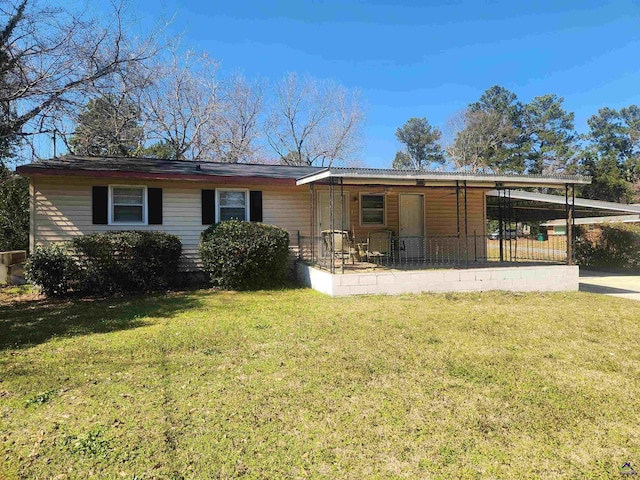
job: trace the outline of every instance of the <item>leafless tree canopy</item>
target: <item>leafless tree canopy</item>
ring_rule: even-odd
[[[213,158],[215,151],[215,128],[218,106],[218,87],[215,77],[218,64],[205,54],[197,54],[188,50],[183,56],[173,51],[170,60],[165,62],[160,60],[153,66],[154,76],[151,85],[142,92],[142,104],[143,117],[147,119],[147,124],[150,140],[167,144],[173,151],[173,158],[196,160]]]
[[[495,151],[502,144],[510,140],[513,136],[513,127],[505,116],[495,112],[475,111],[468,109],[455,115],[447,121],[446,132],[450,142],[445,148],[446,153],[458,169],[473,172],[483,172],[490,169],[486,162],[490,152]]]
[[[219,104],[219,113],[215,129],[216,138],[215,147],[215,160],[232,163],[243,163],[253,161],[258,155],[260,149],[257,142],[260,136],[260,116],[262,112],[264,92],[263,86],[258,82],[249,82],[241,75],[236,75],[221,84]]]
[[[0,1],[0,11],[5,18],[12,18],[23,9],[11,37],[2,39],[2,45],[11,60],[6,70],[1,72],[4,80],[0,86],[0,102],[12,105],[15,114],[10,129],[24,139],[54,129],[63,130],[77,114],[78,108],[85,105],[88,99],[104,91],[112,90],[130,73],[154,56],[158,52],[157,39],[153,34],[142,40],[133,38],[124,22],[124,3],[113,3],[111,15],[107,17],[92,16],[88,10],[80,11],[28,1],[19,2],[11,1]]]
[[[287,164],[329,166],[335,162],[349,163],[359,146],[362,125],[364,118],[358,102],[357,94],[349,92],[343,87],[332,82],[323,82],[309,78],[300,78],[292,72],[277,84],[273,103],[266,124],[266,136],[269,144],[280,158]]]
[[[111,15],[94,15],[90,7],[82,10],[40,3],[36,0],[0,0],[0,12],[8,19],[15,19],[15,27],[0,30],[0,47],[7,58],[0,63],[0,104],[7,119],[0,131],[0,140],[18,138],[22,141],[55,131],[71,150],[117,152],[123,144],[130,155],[155,155],[162,158],[246,162],[270,159],[262,149],[270,144],[281,162],[324,165],[351,161],[359,146],[363,117],[356,94],[332,82],[289,75],[277,84],[266,114],[263,83],[249,81],[240,75],[225,77],[218,76],[218,64],[207,55],[167,47],[153,31],[142,39],[135,38],[125,20],[132,17],[124,10],[125,0],[112,0]],[[105,145],[117,145],[116,149],[100,147]],[[78,119],[83,119],[83,128],[79,129]],[[101,122],[108,123],[109,128],[101,128]],[[113,119],[123,120],[114,124]]]

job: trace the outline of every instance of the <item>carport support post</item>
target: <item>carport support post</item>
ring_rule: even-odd
[[[344,212],[344,194],[343,181],[343,177],[340,177],[340,181],[341,211],[341,231],[340,235],[341,241],[341,273],[345,274],[344,273],[344,252],[345,244],[344,246],[345,241],[344,234],[345,229],[344,220],[345,217]]]
[[[572,200],[571,204],[572,210],[572,214],[571,218],[572,222],[571,228],[572,232],[572,255],[573,253],[573,249],[576,232],[575,225],[575,185],[572,185]],[[573,254],[572,256],[572,262],[573,260]]]
[[[464,219],[465,239],[465,243],[466,263],[468,266],[469,260],[469,256],[468,233],[468,220],[467,197],[467,182],[465,179],[464,184]]]
[[[457,229],[457,249],[456,262],[459,263],[460,261],[460,213],[459,196],[459,192],[460,188],[458,179],[456,181],[456,207]]]
[[[335,247],[334,236],[335,226],[334,203],[334,181],[333,177],[330,177],[329,182],[329,194],[330,198],[329,202],[330,216],[330,230],[329,239],[331,261],[330,264],[330,271],[333,275],[335,272]]]
[[[573,245],[574,205],[575,198],[574,193],[574,187],[572,187],[572,201],[570,205],[569,201],[569,184],[565,184],[565,199],[566,221],[566,230],[567,252],[567,265],[573,265]]]
[[[499,230],[498,228],[499,236],[499,252],[500,262],[504,262],[503,241],[503,226],[502,205],[503,199],[501,193],[504,194],[504,189],[498,189],[498,210]]]
[[[510,190],[509,191],[509,196],[510,208],[513,213],[513,218],[512,218],[514,225],[514,230],[513,234],[515,238],[515,247],[512,253],[511,252],[512,257],[512,261],[517,261],[518,247],[518,221],[517,210],[513,206],[511,201]],[[510,236],[511,238],[511,231]]]
[[[314,184],[310,182],[310,251],[311,257],[310,259],[313,264],[315,261],[315,245],[316,237],[315,239],[314,216]]]

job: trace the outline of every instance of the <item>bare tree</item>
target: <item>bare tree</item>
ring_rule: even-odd
[[[469,113],[466,109],[456,113],[447,119],[444,129],[445,141],[445,151],[448,157],[453,163],[458,170],[468,170],[472,172],[476,172],[480,170],[485,166],[482,159],[480,158],[478,145],[472,139],[472,135],[466,134],[467,120]]]
[[[487,159],[492,158],[502,145],[513,137],[513,127],[505,117],[497,112],[489,112],[467,109],[455,115],[448,120],[446,130],[449,143],[445,148],[446,153],[458,169],[476,172],[490,170],[499,170],[499,165],[487,165]]]
[[[262,111],[264,91],[260,82],[248,82],[242,75],[236,75],[221,84],[220,98],[215,133],[215,158],[220,161],[234,163],[255,161],[259,148],[255,143],[260,135],[259,122],[259,117]]]
[[[214,157],[216,148],[216,138],[215,131],[218,107],[217,91],[218,87],[215,77],[218,64],[204,53],[200,54],[188,51],[182,56],[174,49],[168,62],[157,62],[154,67],[155,75],[151,86],[143,91],[141,104],[143,112],[142,116],[146,118],[150,139],[167,146],[171,153],[171,158],[193,160],[210,159]]]
[[[364,117],[360,107],[357,92],[350,92],[345,88],[333,82],[316,80],[311,78],[300,79],[295,73],[291,73],[276,85],[275,99],[266,124],[266,136],[269,144],[284,163],[295,165],[312,165],[329,166],[336,162],[349,163],[359,148],[360,138]]]
[[[9,19],[0,39],[0,48],[8,60],[2,63],[0,90],[0,104],[9,105],[12,113],[11,121],[4,124],[0,131],[0,140],[15,135],[24,140],[45,132],[63,129],[86,103],[87,99],[112,89],[128,71],[132,71],[141,66],[158,52],[157,36],[153,34],[142,40],[134,39],[128,30],[125,21],[124,2],[112,4],[111,15],[93,16],[87,10],[75,11],[65,7],[40,6],[27,0],[18,3],[7,0],[0,2],[0,12]]]

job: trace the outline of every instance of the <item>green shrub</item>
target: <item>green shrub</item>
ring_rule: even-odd
[[[123,231],[92,234],[77,237],[71,242],[76,255],[81,274],[80,289],[90,292],[103,293],[147,291],[161,289],[171,286],[177,277],[182,245],[177,236],[161,232]]]
[[[158,290],[174,285],[178,278],[178,269],[182,247],[180,240],[177,236],[161,232],[122,231],[124,232],[108,232],[75,237],[72,241],[64,244],[55,244],[37,248],[27,263],[26,269],[29,281],[40,287],[46,296],[67,294],[71,285],[77,291],[92,294],[105,294],[121,292],[136,292]]]
[[[635,269],[640,268],[640,227],[628,224],[611,223],[599,225],[594,230],[588,230],[584,228],[580,228],[575,248],[575,255],[576,261],[579,265],[589,267],[602,267],[622,269]]]
[[[210,227],[203,232],[200,247],[200,254],[205,272],[213,285],[236,290],[267,288],[283,284],[287,279],[289,256],[289,234],[281,228],[266,224],[231,220],[219,223]]]
[[[72,282],[78,279],[79,271],[72,255],[69,244],[65,243],[59,243],[41,247],[37,247],[26,263],[25,267],[26,279],[31,283],[40,287],[43,293],[48,296],[58,296],[65,295],[68,291]]]

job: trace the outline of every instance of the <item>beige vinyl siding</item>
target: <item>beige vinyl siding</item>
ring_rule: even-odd
[[[305,237],[310,236],[310,198],[309,187],[273,185],[268,186],[211,184],[177,181],[145,181],[101,178],[97,179],[73,177],[33,177],[31,186],[33,203],[32,230],[33,246],[68,240],[74,236],[97,232],[121,230],[157,230],[175,234],[180,238],[183,244],[183,268],[189,270],[197,268],[199,261],[197,252],[201,232],[208,226],[201,224],[201,189],[232,188],[263,191],[263,221],[283,228],[289,232],[293,252],[298,250],[298,232]],[[351,224],[349,228],[357,238],[366,239],[369,232],[380,230],[390,230],[397,236],[399,229],[399,193],[419,193],[425,196],[425,227],[427,236],[453,236],[457,235],[456,220],[456,188],[378,187],[349,185],[344,187],[348,194]],[[92,224],[92,188],[94,186],[119,185],[142,185],[163,188],[163,225],[150,225],[114,226]],[[485,189],[467,189],[468,232],[470,237],[475,233],[479,236],[485,235]],[[360,197],[361,193],[385,193],[385,224],[381,226],[361,225],[360,212]],[[464,198],[461,190],[459,199],[460,213],[460,233],[464,236]],[[314,230],[318,228],[317,210],[313,213]],[[319,191],[328,190],[327,186],[317,186],[315,190],[316,200]]]
[[[464,189],[459,190],[458,205],[456,207],[456,188],[450,189],[433,189],[427,194],[426,203],[426,219],[427,237],[431,238],[427,245],[429,255],[444,258],[459,256],[459,258],[482,258],[486,256],[486,242],[484,237],[486,228],[486,189],[467,189],[466,210],[466,226],[465,222],[465,206]],[[459,218],[459,227],[455,225]]]
[[[37,177],[32,179],[34,207],[34,223],[32,227],[33,245],[41,245],[68,240],[74,236],[98,232],[121,230],[157,230],[177,235],[183,243],[183,269],[190,270],[198,267],[198,246],[201,232],[208,226],[201,224],[201,189],[230,188],[257,190],[263,191],[263,222],[280,226],[289,232],[293,249],[297,249],[298,229],[302,235],[309,235],[309,190],[301,187],[273,186],[251,186],[178,182],[143,181],[136,180],[72,178],[52,177]],[[92,225],[92,186],[116,185],[142,185],[163,188],[163,225]]]
[[[310,198],[308,187],[262,187],[263,197],[263,222],[281,227],[288,231],[290,236],[290,244],[296,247],[298,243],[297,236],[299,231],[301,236],[308,236],[310,233]],[[252,189],[256,190],[259,188],[253,187]]]
[[[35,206],[35,198],[36,200],[35,191],[35,178],[31,178],[29,188],[29,209],[30,219],[29,226],[30,230],[29,241],[29,251],[33,252],[36,246],[34,242],[35,238],[34,236],[35,228],[36,211]]]
[[[436,236],[443,235],[448,236],[457,234],[456,221],[458,217],[458,210],[456,206],[456,188],[449,189],[439,188],[426,191],[426,222],[427,234]],[[473,235],[474,231],[479,235],[484,235],[486,220],[485,196],[487,190],[481,189],[467,189],[467,230],[469,235]],[[458,199],[459,215],[459,229],[461,234],[465,234],[465,220],[464,191],[460,190]]]

